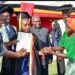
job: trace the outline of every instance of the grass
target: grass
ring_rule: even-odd
[[[48,69],[49,75],[57,75],[57,69],[56,64],[56,60],[54,60],[50,65],[49,63]]]
[[[54,59],[52,63],[48,65],[48,69],[49,75],[57,75],[57,70],[56,63],[56,59],[55,61]],[[0,57],[0,70],[1,72],[1,68],[2,64],[1,63],[2,57]]]

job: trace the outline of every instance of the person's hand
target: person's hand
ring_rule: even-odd
[[[48,64],[51,64],[53,60],[48,60]]]
[[[16,52],[18,58],[23,57],[27,55],[27,53],[26,49],[22,48],[20,51]]]
[[[43,50],[45,55],[49,54],[53,54],[51,53],[53,52],[51,47],[47,47],[43,48]]]
[[[38,53],[38,55],[43,56],[44,56],[44,53],[42,48]]]
[[[12,43],[10,44],[14,45],[18,42],[20,41],[14,40],[10,42]]]

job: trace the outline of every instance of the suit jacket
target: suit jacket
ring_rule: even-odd
[[[45,47],[51,46],[50,40],[49,37],[49,33],[48,29],[44,28],[42,28],[42,27],[38,29],[34,27],[33,26],[30,30],[33,35],[37,38],[36,41],[37,41],[36,44],[36,49],[39,50]],[[53,58],[52,54],[48,55],[47,55],[45,59],[45,64],[48,64],[48,60],[52,60]]]

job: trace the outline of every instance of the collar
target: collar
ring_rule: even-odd
[[[42,28],[43,27],[37,28],[34,26],[32,27],[36,29],[38,29],[38,30]]]
[[[7,27],[7,28],[10,32],[9,24],[3,26]]]

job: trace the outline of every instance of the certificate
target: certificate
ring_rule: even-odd
[[[32,48],[32,41],[33,37],[31,33],[18,32],[18,36],[17,40],[18,40],[16,48],[16,51],[18,51],[22,49],[23,48],[27,50],[27,52],[31,52],[30,51]]]

